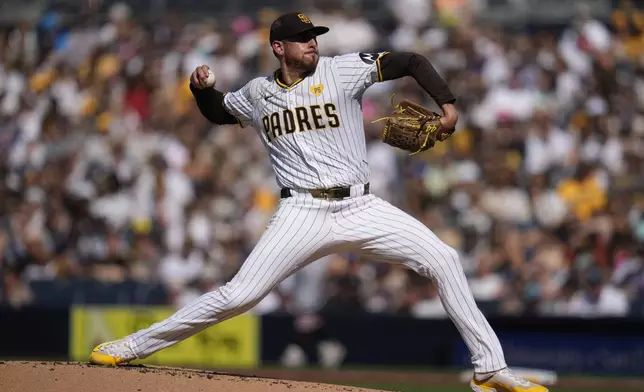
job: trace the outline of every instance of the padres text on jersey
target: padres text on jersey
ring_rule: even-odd
[[[272,141],[276,138],[283,135],[298,132],[336,128],[340,126],[336,105],[332,103],[327,103],[323,105],[317,104],[309,106],[297,107],[292,110],[286,109],[262,117],[263,129],[268,139]]]
[[[243,126],[252,125],[257,131],[268,151],[279,187],[302,188],[326,188],[364,183],[369,182],[369,171],[366,159],[366,151],[361,102],[362,95],[367,88],[381,79],[378,59],[383,53],[352,53],[334,57],[321,57],[314,73],[289,85],[284,84],[276,74],[266,77],[255,78],[237,91],[226,94],[224,104],[228,111],[236,117]]]

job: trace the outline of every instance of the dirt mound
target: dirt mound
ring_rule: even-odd
[[[219,391],[252,392],[269,391],[273,392],[318,391],[366,392],[375,390],[316,383],[299,382],[276,379],[241,376],[205,371],[135,365],[112,368],[95,366],[82,363],[9,361],[11,362],[0,362],[0,392],[68,392],[73,391],[86,392],[99,390],[103,391],[134,392],[180,392]]]

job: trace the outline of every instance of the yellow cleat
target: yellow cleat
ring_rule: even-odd
[[[117,340],[115,341],[111,341],[100,344],[94,348],[89,358],[89,362],[93,364],[108,366],[115,366],[127,363],[137,358],[127,341],[123,340]]]
[[[475,392],[548,392],[547,388],[524,379],[516,375],[510,370],[506,368],[497,372],[492,376],[484,380],[478,380],[474,377],[470,383],[471,388]]]

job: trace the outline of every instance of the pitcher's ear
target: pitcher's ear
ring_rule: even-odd
[[[274,52],[276,56],[283,56],[284,54],[284,46],[283,42],[279,41],[273,41],[272,46],[273,52]]]

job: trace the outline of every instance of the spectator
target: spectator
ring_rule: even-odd
[[[589,165],[583,165],[578,168],[574,178],[564,181],[559,185],[558,190],[559,195],[568,205],[571,210],[575,213],[577,218],[582,221],[586,221],[606,205],[606,198],[605,191],[597,179],[593,174],[592,169]]]
[[[408,79],[373,85],[363,98],[367,158],[371,169],[371,190],[386,200],[410,212],[458,250],[475,296],[486,312],[625,316],[644,312],[641,251],[644,234],[642,195],[644,105],[641,38],[644,31],[642,12],[631,1],[623,1],[607,25],[582,10],[561,32],[549,28],[538,33],[486,26],[475,17],[482,2],[381,1],[366,9],[338,0],[312,2],[311,19],[332,29],[320,39],[321,54],[332,55],[348,51],[413,50],[427,55],[458,96],[460,119],[455,135],[431,150],[412,158],[379,142],[380,128],[370,122],[390,110],[390,94],[432,104]],[[249,77],[273,72],[276,60],[266,45],[269,25],[280,9],[248,10],[185,23],[174,13],[143,21],[129,5],[115,3],[106,14],[91,6],[80,19],[60,8],[44,14],[40,22],[11,24],[0,36],[0,147],[2,151],[0,194],[5,202],[0,209],[0,300],[16,306],[43,300],[31,283],[64,279],[133,280],[142,285],[165,285],[167,303],[178,306],[229,280],[259,239],[280,199],[261,141],[248,129],[210,124],[198,112],[186,81],[195,65],[210,64],[217,72],[218,86],[227,91],[236,89]],[[431,284],[417,284],[404,270],[351,255],[333,255],[303,270],[274,290],[258,307],[255,312],[292,312],[309,317],[313,312],[344,314],[359,312],[411,314],[416,317],[442,317],[444,311]]]
[[[592,268],[586,272],[586,274],[583,285],[583,289],[578,292],[571,298],[568,311],[570,315],[584,317],[602,317],[611,316],[616,317],[625,316],[628,311],[628,302],[625,294],[620,290],[607,283],[601,270]]]

